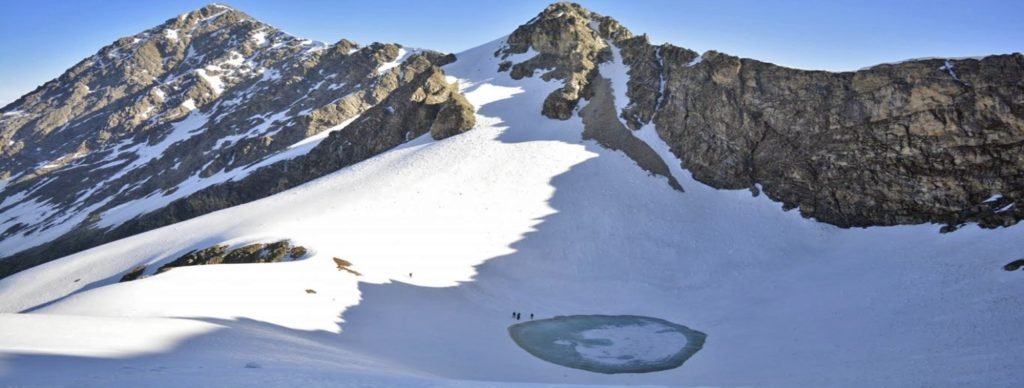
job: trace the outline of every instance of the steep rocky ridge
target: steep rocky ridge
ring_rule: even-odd
[[[191,198],[189,203],[204,202],[197,193],[208,187],[241,180],[264,167],[283,164],[318,148],[322,141],[374,107],[388,100],[386,112],[411,120],[427,121],[434,138],[444,138],[472,127],[472,109],[446,82],[438,65],[453,59],[433,52],[377,43],[362,47],[346,39],[332,45],[294,38],[226,6],[212,5],[178,17],[134,37],[120,39],[58,78],[3,109],[0,131],[6,157],[0,163],[4,183],[0,185],[0,249],[0,276],[103,242],[202,213],[179,214],[172,217],[137,219],[178,199]],[[353,151],[364,145],[374,152],[338,158],[335,164],[309,162],[310,170],[288,170],[287,185],[274,185],[276,191],[325,174],[368,155],[411,139],[405,135],[378,139],[368,124],[364,133],[351,139]],[[240,203],[238,198],[259,198],[273,192],[252,188],[234,193],[235,183],[222,200],[198,208],[215,209]],[[68,84],[88,86],[92,93],[61,97],[60,92],[74,89]],[[405,102],[416,100],[441,111],[426,112]],[[127,111],[145,115],[137,120],[119,120]],[[165,63],[151,70],[135,63]],[[68,149],[74,149],[73,156],[61,156]],[[402,98],[391,96],[401,90]]]
[[[451,57],[432,55],[417,55],[401,67],[400,78],[404,80],[403,85],[390,94],[384,102],[368,110],[342,131],[333,132],[307,154],[258,169],[243,179],[209,187],[171,203],[165,207],[132,220],[97,238],[87,239],[89,247],[225,208],[259,199],[291,188],[371,157],[421,135],[429,133],[432,138],[440,140],[472,129],[475,122],[472,105],[460,94],[454,84],[448,84],[440,67]],[[82,246],[60,251],[78,251]]]
[[[423,52],[412,56],[393,70],[395,87],[379,104],[368,109],[343,130],[333,131],[306,154],[258,168],[239,180],[212,185],[124,223],[109,230],[82,228],[61,236],[50,243],[18,253],[0,262],[0,274],[7,275],[62,256],[135,234],[278,193],[368,158],[427,133],[434,139],[443,139],[470,130],[475,122],[472,106],[445,77],[441,67],[455,58],[430,52]]]
[[[877,66],[856,72],[838,73],[792,69],[711,51],[702,54],[667,44],[652,46],[646,36],[635,36],[617,22],[571,3],[555,3],[511,34],[496,56],[507,58],[514,54],[537,53],[525,61],[502,63],[498,68],[516,78],[533,76],[564,81],[564,87],[551,94],[539,110],[549,118],[567,119],[594,96],[600,64],[611,60],[616,49],[629,69],[627,102],[617,114],[632,130],[650,124],[697,179],[714,187],[730,189],[750,188],[818,220],[845,227],[933,222],[947,224],[947,231],[970,221],[989,228],[1014,224],[1024,216],[1017,203],[1024,195],[1024,55],[993,55],[980,59],[932,59]]]

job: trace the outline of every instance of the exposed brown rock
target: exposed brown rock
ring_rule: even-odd
[[[336,257],[332,259],[335,262],[336,266],[339,271],[345,271],[356,276],[361,276],[361,273],[358,272],[351,269],[352,263],[346,260]]]
[[[218,245],[200,250],[194,250],[160,267],[156,273],[160,274],[176,267],[199,265],[205,265],[218,264],[222,263],[227,252],[227,246],[223,245]]]
[[[223,258],[222,263],[227,264],[252,263],[264,262],[262,261],[264,254],[264,244],[257,243],[255,244],[247,245],[237,249],[233,250]]]
[[[539,54],[522,62],[507,65],[503,63],[499,69],[511,68],[510,76],[514,79],[533,76],[538,71],[543,71],[540,77],[546,80],[557,79],[564,81],[564,86],[546,97],[541,113],[548,117],[563,120],[571,117],[580,99],[587,96],[587,87],[596,74],[596,65],[608,56],[606,38],[626,38],[630,34],[613,20],[590,12],[573,3],[557,3],[549,6],[534,19],[518,28],[507,38],[505,47],[494,54],[504,58],[534,50]],[[592,21],[600,26],[596,31],[590,27]]]
[[[650,123],[661,105],[664,84],[662,78],[664,74],[663,63],[679,63],[690,64],[701,55],[691,50],[668,45],[654,46],[650,44],[646,34],[614,42],[620,50],[623,63],[629,67],[629,75],[627,96],[632,103],[624,109],[621,115],[631,129],[638,129],[645,124]]]
[[[230,264],[257,263],[274,263],[281,262],[293,252],[305,252],[306,248],[299,246],[293,247],[288,239],[272,243],[256,243],[243,246],[229,251],[225,245],[218,245],[200,250],[194,250],[162,266],[157,272],[158,274],[176,267],[199,265]],[[294,259],[302,256],[289,256]]]
[[[353,264],[352,263],[346,260],[336,257],[334,257],[333,260],[339,270],[349,267]]]
[[[289,250],[289,257],[293,260],[298,259],[304,257],[308,253],[306,248],[305,248],[301,246],[295,246]]]
[[[134,268],[128,272],[124,275],[122,277],[118,282],[126,282],[135,280],[139,279],[143,275],[146,268],[145,265],[141,265]]]
[[[955,226],[969,221],[988,227],[1011,225],[1024,215],[1016,206],[1000,212],[1001,206],[1024,197],[1024,58],[1019,54],[987,57],[981,60],[927,60],[880,66],[852,73],[836,73],[796,70],[708,51],[697,66],[665,59],[665,96],[653,120],[660,135],[696,178],[715,187],[737,189],[761,184],[766,195],[790,208],[799,208],[803,215],[840,226],[865,226],[937,222]],[[982,201],[999,192],[1004,198],[996,204]]]

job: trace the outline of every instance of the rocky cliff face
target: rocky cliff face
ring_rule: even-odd
[[[938,222],[953,226],[976,221],[985,226],[1005,226],[1019,221],[1024,211],[1012,204],[1024,194],[1024,58],[1020,54],[988,57],[981,60],[932,60],[881,66],[848,74],[800,71],[716,53],[705,53],[702,62],[689,69],[676,62],[667,64],[664,103],[654,118],[658,130],[697,178],[723,188],[751,187],[759,183],[768,195],[790,207],[798,207],[804,215],[841,226],[861,226]]]
[[[120,39],[59,77],[6,107],[0,117],[0,258],[0,276],[111,240],[277,192],[351,164],[427,132],[440,139],[472,128],[473,108],[446,81],[438,65],[454,59],[432,52],[376,43],[363,47],[345,39],[331,45],[291,37],[236,10],[213,4],[167,21],[162,25],[132,37]],[[336,132],[355,120],[342,151],[339,138],[325,135]],[[168,203],[191,203],[188,213]],[[272,185],[268,181],[282,170],[289,172]],[[417,124],[395,134],[402,122]],[[329,156],[328,148],[345,155]]]
[[[761,192],[808,217],[843,227],[933,222],[947,224],[946,231],[971,221],[986,227],[1009,226],[1024,217],[1024,211],[1015,203],[1024,196],[1024,59],[1021,54],[991,56],[982,59],[920,60],[843,73],[798,70],[710,51],[703,54],[670,45],[652,46],[645,36],[635,36],[613,20],[568,2],[553,5],[510,35],[506,47],[495,54],[500,57],[535,52],[529,59],[500,65],[515,78],[533,76],[563,80],[565,87],[551,94],[540,111],[549,118],[568,119],[581,105],[592,104],[602,87],[600,64],[617,59],[628,68],[627,102],[620,102],[616,115],[632,130],[651,124],[695,178],[714,187],[730,189],[750,188],[756,195]]]

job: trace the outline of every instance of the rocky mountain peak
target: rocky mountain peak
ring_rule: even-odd
[[[315,167],[271,187],[245,180],[245,194],[252,198],[301,183],[363,159],[427,132],[440,139],[472,128],[472,108],[448,82],[439,66],[454,60],[439,53],[380,42],[362,46],[344,38],[332,45],[294,37],[232,8],[215,3],[177,16],[145,31],[116,40],[41,87],[0,111],[0,257],[88,229],[107,230],[206,188],[254,175],[275,180],[277,172],[255,172],[311,153]],[[342,138],[346,150],[364,146],[366,152],[338,157],[330,156],[335,148],[316,147],[327,133],[347,125],[356,118],[395,127],[396,135],[384,138],[379,126],[367,126],[361,136]],[[133,232],[180,220],[183,214],[199,215],[198,211],[179,211],[134,227]],[[231,206],[221,198],[202,204],[202,209]],[[50,254],[23,253],[34,260]],[[96,234],[113,239],[115,232]],[[5,260],[1,268],[18,260]]]
[[[539,70],[544,71],[539,75],[544,79],[559,79],[565,82],[565,86],[548,97],[541,112],[547,117],[565,120],[571,117],[581,97],[585,98],[588,94],[587,86],[596,74],[597,64],[608,61],[611,57],[610,47],[613,43],[632,38],[633,34],[614,19],[588,10],[576,3],[560,2],[549,6],[534,18],[517,28],[506,40],[506,45],[495,54],[505,60],[499,70],[509,70],[513,79],[533,76]]]
[[[597,46],[602,46],[600,41],[616,41],[632,37],[632,33],[613,18],[590,11],[575,3],[563,2],[550,5],[535,17],[515,30],[510,36],[506,53],[523,53],[531,47],[538,52],[565,55],[569,54],[568,49],[590,46],[597,41]]]
[[[0,150],[7,158],[0,162],[0,177],[11,177],[37,164],[58,167],[84,155],[76,151],[83,146],[92,149],[146,132],[162,123],[178,119],[213,100],[231,86],[258,75],[262,68],[315,46],[314,42],[300,40],[257,21],[245,14],[222,5],[213,4],[168,20],[160,25],[137,34],[119,39],[72,67],[63,74],[3,109],[18,113],[5,116],[0,126]],[[22,179],[40,175],[47,171],[22,172]],[[48,146],[27,148],[28,144],[44,145]],[[87,123],[81,118],[92,118]]]
[[[348,54],[360,47],[358,43],[343,38],[331,46],[331,50],[336,51],[340,54]]]
[[[200,8],[179,15],[173,19],[169,19],[164,25],[170,27],[183,27],[192,26],[204,21],[210,21],[216,19],[218,24],[223,25],[244,20],[254,20],[252,17],[240,11],[225,5],[217,3],[212,3]]]
[[[561,27],[577,31],[589,30],[598,34],[601,38],[615,41],[632,37],[632,33],[613,18],[589,10],[576,3],[568,2],[560,2],[549,5],[533,19],[519,28],[540,27],[549,31]]]

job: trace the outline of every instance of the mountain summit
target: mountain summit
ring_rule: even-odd
[[[0,121],[0,151],[6,156],[0,163],[3,222],[0,226],[0,251],[7,256],[35,246],[44,246],[23,255],[29,261],[7,260],[0,262],[4,274],[112,239],[241,202],[219,198],[202,203],[188,202],[198,210],[179,210],[163,219],[125,227],[125,222],[207,188],[241,178],[263,167],[308,154],[329,132],[340,128],[397,93],[441,93],[425,104],[447,108],[442,77],[436,67],[447,60],[439,53],[377,43],[363,47],[344,39],[332,45],[296,38],[225,6],[213,4],[179,16],[143,33],[117,41],[6,108]],[[453,122],[456,109],[446,109],[441,123],[432,124],[436,114],[409,111],[439,138],[470,128],[472,114]],[[346,155],[347,164],[408,139],[385,140],[375,135],[353,141],[372,145],[374,151],[362,156]],[[278,191],[314,177],[318,173],[303,171],[305,178],[278,177],[292,183],[263,183]],[[257,198],[269,192],[234,193],[230,197]],[[322,174],[342,165],[316,164]]]

